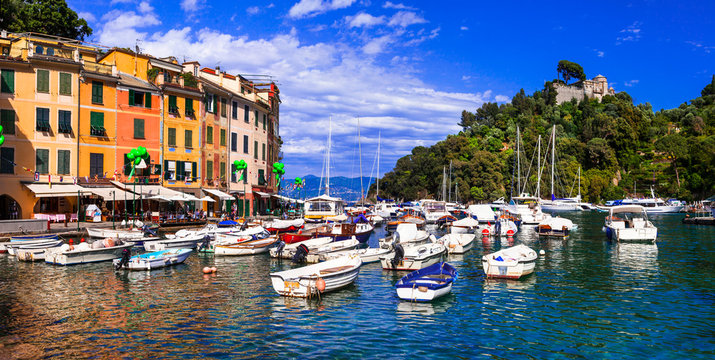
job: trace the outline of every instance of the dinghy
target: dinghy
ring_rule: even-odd
[[[266,238],[244,241],[236,244],[226,245],[216,245],[214,248],[214,252],[216,256],[236,256],[257,254],[266,252],[273,246],[279,242],[278,237],[274,236],[271,236]]]
[[[59,247],[47,249],[45,251],[45,262],[58,265],[71,265],[105,261],[109,261],[115,259],[120,258],[124,249],[129,249],[134,245],[121,242],[120,240],[104,239],[95,241],[91,245],[85,242],[80,243],[76,246],[65,244]]]
[[[12,248],[13,251],[18,260],[23,261],[44,261],[45,251],[46,249],[58,247],[62,245],[64,241],[57,239],[59,240],[51,240],[40,243],[31,244],[27,245],[23,244],[19,245],[13,245]]]
[[[203,242],[208,235],[198,232],[190,232],[185,230],[181,230],[173,235],[166,235],[166,239],[161,239],[153,241],[144,241],[143,245],[145,250],[150,252],[168,249],[183,248],[187,248],[196,249],[199,243]]]
[[[460,234],[450,233],[452,234],[447,234],[439,239],[437,241],[443,244],[447,249],[448,253],[453,254],[462,254],[471,249],[472,247],[475,236],[474,234]]]
[[[341,252],[350,250],[354,250],[361,243],[354,237],[348,240],[336,241],[323,245],[312,251],[310,253],[306,258],[306,261],[310,263],[314,263],[322,261],[325,261],[325,255],[336,252]]]
[[[124,268],[130,270],[150,270],[178,264],[183,263],[191,254],[193,250],[185,248],[180,248],[176,249],[172,249],[156,251],[133,256],[127,259],[116,259],[112,261],[116,269]],[[131,253],[127,251],[123,256],[127,256]]]
[[[270,256],[273,258],[285,258],[289,259],[292,258],[299,246],[303,245],[310,251],[314,251],[318,248],[326,244],[330,243],[333,239],[330,237],[319,237],[297,243],[283,245],[283,243],[279,243],[278,246],[270,249]]]
[[[362,263],[361,259],[357,256],[344,256],[339,258],[307,266],[270,274],[273,287],[277,293],[283,296],[296,297],[309,297],[316,296],[322,293],[333,291],[352,284],[358,276],[360,267]]]
[[[560,217],[553,217],[540,222],[535,229],[539,236],[558,237],[566,237],[570,234],[571,230],[575,229],[576,227],[572,221],[568,219]]]
[[[17,256],[17,249],[22,248],[34,247],[37,248],[48,248],[57,246],[61,245],[63,241],[56,237],[53,240],[52,238],[37,240],[28,240],[24,241],[8,242],[2,244],[10,256]]]
[[[527,246],[521,244],[489,254],[482,257],[483,270],[488,278],[518,279],[529,274],[533,273],[537,256],[536,252]]]
[[[405,276],[395,285],[397,294],[400,299],[415,302],[425,302],[430,301],[450,293],[454,281],[457,277],[457,270],[452,266],[445,262],[440,262],[413,272]]]
[[[443,256],[446,252],[446,247],[440,243],[429,244],[404,248],[399,244],[395,245],[395,251],[394,256],[384,256],[379,259],[384,270],[413,271],[421,269],[441,261]]]
[[[366,248],[360,249],[335,252],[325,254],[321,254],[320,261],[325,261],[336,258],[341,256],[352,255],[358,255],[361,259],[364,264],[378,262],[380,261],[380,257],[387,256],[393,256],[393,247],[389,244],[381,243],[380,247],[374,248]]]

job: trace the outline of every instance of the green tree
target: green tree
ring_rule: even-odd
[[[563,78],[566,83],[572,78],[581,80],[585,80],[586,76],[583,69],[581,65],[567,60],[560,60],[557,66],[557,71]]]
[[[4,28],[14,32],[34,32],[63,37],[82,40],[87,36],[92,34],[92,30],[88,25],[85,19],[78,17],[77,13],[68,6],[65,0],[3,0],[0,12],[0,23]]]
[[[676,133],[676,134],[667,135],[658,140],[655,144],[657,150],[666,153],[671,160],[671,164],[675,171],[678,187],[681,187],[677,164],[677,160],[686,155],[688,151],[686,140],[681,135]]]
[[[711,83],[705,86],[705,87],[701,92],[701,94],[703,97],[711,95],[715,95],[715,75],[713,75]]]

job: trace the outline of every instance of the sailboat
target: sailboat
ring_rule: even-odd
[[[378,136],[377,164],[376,189],[376,200],[377,202],[374,209],[375,214],[380,217],[384,219],[389,219],[397,217],[397,215],[400,209],[393,201],[386,199],[380,198],[380,163],[381,141],[381,133],[379,133]]]
[[[509,204],[503,207],[506,211],[520,219],[522,224],[531,225],[535,225],[549,218],[551,216],[542,212],[540,195],[541,171],[541,136],[539,136],[537,146],[538,151],[537,156],[538,163],[537,168],[537,183],[535,196],[522,192],[517,196],[513,196]],[[517,180],[518,182],[517,191],[522,191],[521,185],[520,162],[519,154],[517,151],[517,161],[518,165]],[[519,135],[519,130],[517,126],[517,148],[520,142]],[[524,183],[524,188],[527,186]]]
[[[344,214],[344,203],[342,199],[333,197],[330,196],[330,159],[332,128],[332,119],[330,118],[326,152],[325,165],[326,182],[325,193],[319,196],[305,200],[305,213],[304,217],[307,222],[322,222],[328,218]]]

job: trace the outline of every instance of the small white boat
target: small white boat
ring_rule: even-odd
[[[539,236],[565,237],[569,235],[572,230],[576,229],[577,226],[570,220],[565,218],[559,217],[553,217],[540,222],[535,229]]]
[[[12,248],[13,251],[18,260],[25,261],[44,261],[45,251],[46,249],[58,247],[62,245],[63,241],[58,239],[58,240],[43,242],[45,243],[40,243],[25,245],[14,245]]]
[[[252,226],[243,230],[227,232],[223,232],[215,233],[213,245],[228,245],[240,243],[248,240],[263,239],[269,237],[270,233],[266,229],[261,226]]]
[[[270,249],[270,256],[273,258],[284,258],[291,259],[295,253],[297,248],[301,245],[305,245],[309,251],[314,251],[320,247],[331,242],[332,242],[333,238],[329,237],[319,237],[299,242],[288,244],[284,246],[279,245],[279,246]]]
[[[45,262],[58,265],[71,265],[105,261],[109,261],[114,259],[121,258],[123,249],[130,249],[133,245],[110,239],[98,240],[91,244],[83,242],[75,246],[64,244],[62,246],[45,250]]]
[[[6,250],[10,256],[17,256],[17,250],[21,248],[49,248],[61,245],[63,241],[56,237],[53,239],[37,240],[17,241],[13,241],[5,243],[4,244]]]
[[[529,274],[533,273],[537,256],[536,252],[527,246],[521,244],[489,254],[482,257],[482,264],[484,272],[488,278],[518,279]]]
[[[376,214],[370,214],[372,215],[367,215],[367,219],[369,220],[371,224],[375,225],[377,224],[381,224],[384,220],[385,219],[381,216]]]
[[[621,205],[619,206],[614,206],[609,209],[609,214],[605,220],[605,227],[604,229],[609,240],[622,241],[655,241],[657,237],[657,229],[648,219],[645,208],[639,205]]]
[[[471,217],[465,217],[465,218],[452,222],[450,226],[450,232],[454,234],[463,234],[472,233],[480,226],[480,222]]]
[[[144,232],[141,228],[125,229],[98,228],[93,228],[89,227],[86,229],[90,237],[99,238],[131,239],[141,238],[144,237]]]
[[[169,249],[159,251],[146,253],[130,257],[125,263],[121,263],[123,259],[114,259],[113,263],[116,269],[122,267],[129,270],[150,270],[178,264],[182,263],[190,256],[193,251],[192,249]]]
[[[443,244],[447,249],[448,253],[453,254],[462,254],[471,249],[472,247],[475,236],[474,234],[460,234],[450,233],[452,234],[447,234],[439,239],[437,241]]]
[[[301,218],[297,219],[287,220],[278,219],[268,222],[264,223],[263,227],[268,231],[272,233],[283,232],[296,231],[304,226],[305,220]]]
[[[457,270],[452,266],[445,262],[440,262],[413,272],[401,278],[395,286],[398,297],[403,300],[418,302],[425,302],[430,301],[450,293],[454,281],[457,277]]]
[[[359,256],[362,260],[363,264],[378,262],[380,261],[380,257],[387,256],[392,256],[394,251],[392,245],[383,243],[381,243],[380,247],[374,248],[367,248],[335,252],[325,254],[321,254],[320,261],[325,261],[336,258],[342,256],[351,255],[355,255]]]
[[[441,261],[446,251],[446,247],[440,243],[429,244],[404,248],[400,245],[395,247],[395,251],[394,256],[384,256],[379,259],[384,270],[412,271],[421,269]]]
[[[257,254],[266,252],[273,246],[278,243],[279,240],[277,236],[272,236],[266,238],[244,241],[236,244],[226,245],[218,245],[214,246],[214,252],[216,256],[236,256]]]
[[[145,250],[149,252],[175,248],[190,248],[192,249],[197,248],[198,244],[204,241],[207,235],[199,232],[190,232],[183,230],[179,230],[175,235],[167,235],[166,239],[162,239],[151,241],[144,241],[143,245]]]
[[[430,234],[426,231],[422,230],[418,230],[417,225],[413,223],[403,223],[398,225],[393,235],[380,240],[380,242],[390,245],[394,245],[395,240],[404,247],[416,246],[429,243],[433,241],[430,237]]]
[[[310,297],[318,295],[322,293],[333,291],[352,284],[358,276],[360,267],[362,263],[361,259],[357,256],[344,256],[339,258],[307,266],[270,274],[273,287],[277,293],[284,296],[297,297]]]
[[[346,240],[331,242],[321,246],[314,250],[309,253],[306,258],[306,262],[313,263],[321,261],[325,261],[325,255],[332,253],[353,250],[361,243],[354,237],[351,239]]]

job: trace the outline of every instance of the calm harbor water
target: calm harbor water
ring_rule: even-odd
[[[146,272],[115,272],[109,262],[57,268],[43,263],[22,263],[0,254],[0,360],[19,352],[57,358],[317,358],[677,358],[712,358],[715,354],[715,227],[681,225],[682,215],[661,215],[651,219],[659,229],[658,244],[615,244],[607,242],[601,229],[604,215],[597,213],[565,214],[580,226],[569,239],[540,240],[529,228],[523,228],[514,241],[547,252],[537,260],[535,274],[521,281],[498,281],[484,278],[480,255],[511,245],[507,240],[477,241],[474,249],[463,256],[448,258],[460,273],[451,294],[431,304],[404,303],[396,297],[393,286],[401,275],[383,271],[378,263],[363,266],[355,286],[312,300],[281,298],[273,290],[267,273],[291,267],[290,262],[271,260],[267,255],[235,258],[192,255],[183,266]],[[200,273],[203,266],[216,266],[219,272],[211,277]],[[379,230],[369,241],[374,242],[385,233]]]

